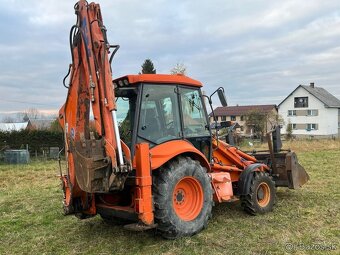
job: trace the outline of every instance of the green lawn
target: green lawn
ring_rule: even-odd
[[[315,142],[308,144],[304,146],[296,147],[301,149],[298,153],[301,164],[305,167],[311,178],[310,182],[300,190],[278,189],[276,206],[273,212],[262,216],[249,216],[242,211],[239,202],[217,205],[213,210],[213,217],[207,229],[195,236],[171,241],[163,239],[152,231],[136,233],[127,231],[120,226],[111,226],[104,223],[99,216],[82,221],[72,216],[63,216],[61,203],[62,197],[59,180],[56,176],[58,172],[57,163],[52,161],[46,162],[34,162],[29,165],[19,166],[0,165],[0,254],[285,254],[289,254],[290,244],[296,245],[293,254],[340,254],[340,248],[340,190],[340,146],[318,146]],[[320,251],[320,249],[336,248],[335,251]]]

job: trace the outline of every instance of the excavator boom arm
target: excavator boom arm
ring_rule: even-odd
[[[88,4],[85,0],[80,0],[75,6],[75,13],[77,17],[77,22],[70,30],[70,43],[72,59],[69,82],[67,99],[60,111],[60,122],[64,128],[67,159],[68,159],[68,177],[72,185],[86,192],[106,192],[113,189],[120,189],[123,182],[117,179],[115,173],[128,171],[124,165],[121,144],[116,116],[116,108],[109,54],[110,48],[118,46],[109,46],[99,4],[92,3]],[[90,120],[91,110],[93,115],[93,120]],[[91,129],[91,121],[95,124]]]

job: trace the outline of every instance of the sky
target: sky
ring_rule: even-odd
[[[212,1],[190,0],[173,1],[157,0],[140,1],[134,0],[98,0],[100,4],[109,42],[121,46],[115,57],[112,67],[114,78],[128,74],[140,73],[142,63],[148,58],[152,60],[158,73],[168,73],[177,63],[184,64],[187,69],[187,75],[202,82],[206,94],[209,94],[222,85],[225,89],[229,105],[268,104],[278,104],[300,84],[308,84],[312,82],[340,98],[340,1],[302,0],[269,1],[261,0],[228,1],[216,0]],[[64,0],[29,0],[25,1],[13,0],[0,0],[0,96],[0,117],[30,108],[35,108],[44,113],[56,113],[65,100],[67,91],[62,85],[62,80],[66,73],[71,59],[68,40],[70,27],[76,22],[73,7],[76,1]]]

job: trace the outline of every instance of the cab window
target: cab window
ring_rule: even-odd
[[[136,106],[137,94],[137,90],[134,88],[130,88],[128,89],[116,89],[115,93],[116,95],[116,101],[117,107],[120,111],[117,111],[117,118],[119,127],[119,131],[121,139],[131,148],[132,144],[132,136],[134,125],[135,110]]]
[[[180,129],[180,121],[177,95],[175,91],[176,86],[170,85],[152,85],[144,84],[143,89],[141,106],[138,129],[138,142],[142,142],[144,141],[151,142],[151,146],[157,144],[167,141],[180,138],[181,134]]]
[[[210,134],[208,125],[204,109],[202,105],[202,99],[198,90],[193,89],[181,88],[180,91],[181,102],[183,118],[184,134],[185,137],[209,136]]]

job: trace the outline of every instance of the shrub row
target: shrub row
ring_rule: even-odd
[[[46,130],[22,130],[20,131],[15,131],[7,132],[0,131],[0,149],[5,147],[9,147],[11,149],[25,149],[27,143],[30,152],[32,153],[36,152],[41,153],[44,148],[53,147],[57,147],[61,148],[64,146],[63,139],[63,134],[62,132]]]

